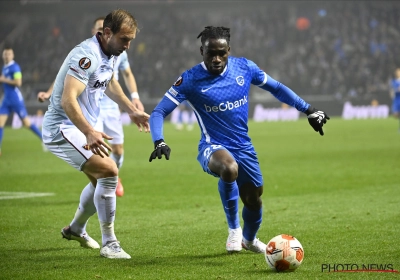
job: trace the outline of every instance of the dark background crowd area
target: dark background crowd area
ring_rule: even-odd
[[[0,46],[11,45],[15,52],[15,60],[21,65],[23,76],[23,90],[27,100],[34,100],[38,91],[47,89],[56,76],[58,70],[69,51],[80,42],[89,37],[94,19],[99,16],[104,16],[113,9],[122,8],[129,10],[137,19],[140,31],[128,51],[129,59],[142,99],[159,99],[183,71],[203,61],[199,51],[201,41],[195,37],[208,25],[231,27],[231,55],[250,58],[270,75],[288,86],[301,96],[329,97],[344,101],[354,99],[372,100],[388,94],[388,82],[395,68],[400,66],[400,2],[395,1],[183,1],[36,1],[0,1]]]

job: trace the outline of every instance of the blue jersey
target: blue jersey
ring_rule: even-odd
[[[309,105],[292,91],[280,83],[275,81],[271,78],[253,62],[245,58],[229,57],[227,65],[221,74],[215,75],[210,73],[203,62],[184,72],[170,89],[166,93],[163,99],[154,110],[150,119],[151,130],[153,141],[163,139],[161,120],[178,105],[186,99],[194,111],[201,129],[201,138],[199,147],[206,143],[210,144],[221,145],[229,149],[237,150],[252,146],[248,131],[249,90],[252,84],[269,91],[281,101],[295,107],[302,112],[306,111]]]
[[[3,83],[4,95],[4,99],[8,101],[9,102],[13,102],[22,101],[23,99],[22,95],[18,87],[16,86],[10,85],[6,83]],[[14,61],[11,61],[11,62],[4,66],[3,65],[2,71],[2,75],[11,80],[17,79],[18,78],[22,78],[21,70],[19,65]]]
[[[391,86],[393,91],[394,91],[395,96],[400,96],[400,79],[393,79],[391,82]]]
[[[6,83],[3,83],[4,95],[3,101],[0,105],[0,115],[8,115],[13,112],[17,113],[20,118],[23,119],[27,116],[27,111],[24,104],[23,97],[20,90],[17,86],[10,85]],[[3,67],[2,71],[2,75],[11,80],[22,78],[21,70],[19,65],[14,61],[12,61]]]

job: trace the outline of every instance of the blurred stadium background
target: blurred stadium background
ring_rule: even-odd
[[[159,1],[112,1],[20,0],[20,1],[0,1],[0,48],[9,43],[14,49],[16,60],[22,68],[23,78],[22,90],[30,114],[35,114],[39,109],[45,111],[48,103],[41,104],[36,101],[37,92],[48,88],[67,54],[76,44],[89,37],[93,21],[97,17],[106,14],[117,7],[129,10],[138,20],[140,32],[128,51],[131,66],[137,81],[140,96],[149,114],[163,94],[184,70],[200,62],[202,58],[199,53],[200,40],[195,39],[206,25],[223,25],[231,28],[231,55],[244,56],[254,61],[270,75],[293,89],[308,102],[334,116],[342,116],[345,103],[359,106],[380,104],[390,106],[389,81],[395,68],[400,66],[400,2],[396,1],[197,1]],[[257,104],[275,109],[281,105],[270,95],[253,86],[250,102],[250,118]]]

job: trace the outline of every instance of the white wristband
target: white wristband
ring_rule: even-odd
[[[139,96],[138,92],[132,92],[131,94],[131,98],[134,99],[140,99]]]

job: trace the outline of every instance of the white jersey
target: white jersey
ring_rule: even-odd
[[[75,47],[68,55],[64,61],[57,75],[50,100],[50,104],[44,118],[43,127],[53,135],[57,133],[61,124],[68,125],[72,123],[67,116],[61,105],[61,99],[64,87],[64,80],[66,75],[70,75],[77,79],[86,85],[85,90],[77,99],[83,114],[87,121],[93,126],[96,124],[100,109],[100,101],[104,95],[105,90],[112,76],[114,67],[116,60],[116,56],[109,56],[103,53],[98,35],[94,35],[93,37],[86,40]]]
[[[119,71],[123,71],[130,67],[127,54],[128,53],[124,52],[117,57],[116,62],[114,66],[114,78],[119,81]],[[100,102],[100,107],[102,111],[103,114],[105,110],[119,110],[119,108],[117,104],[111,99],[106,95],[104,95]]]

